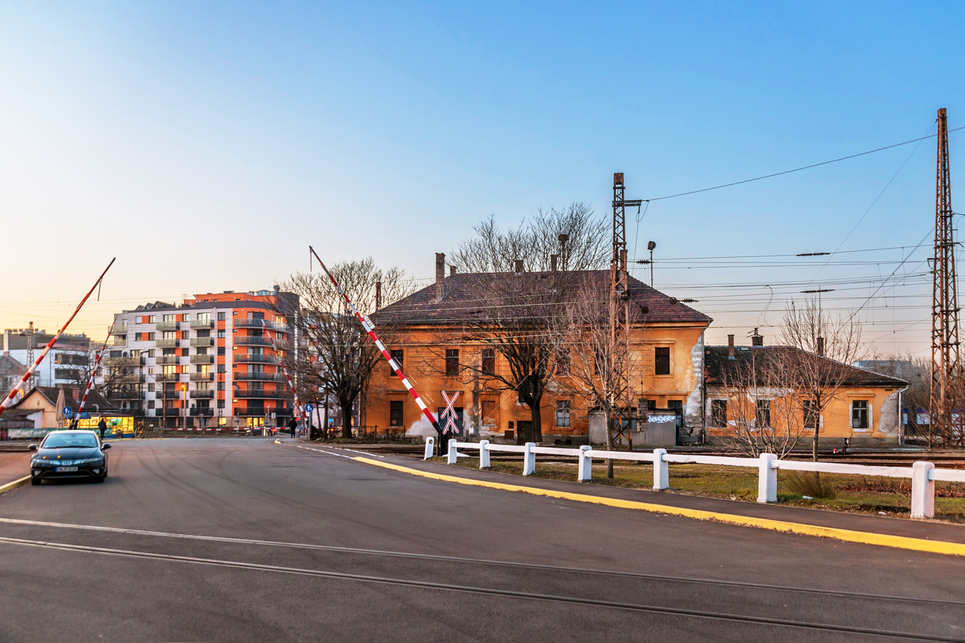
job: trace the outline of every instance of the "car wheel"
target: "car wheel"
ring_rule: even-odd
[[[106,473],[103,475],[94,477],[94,481],[97,483],[101,483],[105,482],[107,476]]]
[[[36,486],[41,484],[42,480],[38,477],[32,477],[31,480],[31,485],[32,485]]]

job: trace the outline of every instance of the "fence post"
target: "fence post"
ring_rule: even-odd
[[[772,463],[777,460],[776,454],[765,453],[760,455],[759,472],[759,485],[757,502],[762,503],[777,502],[777,469],[772,467]]]
[[[457,463],[457,459],[458,455],[456,447],[457,439],[450,439],[448,442],[448,457],[447,464],[451,465]]]
[[[654,476],[653,490],[664,490],[669,488],[669,465],[662,457],[667,454],[666,449],[659,448],[654,450],[653,470]]]
[[[934,463],[923,461],[913,462],[912,473],[911,518],[934,518],[934,481],[931,477],[931,473],[934,468]]]
[[[480,469],[487,469],[491,467],[490,458],[490,452],[488,449],[489,444],[489,440],[481,440],[479,444],[480,446],[480,453],[479,457],[480,463],[479,465]]]
[[[532,475],[535,471],[535,454],[531,449],[537,445],[532,442],[525,443],[524,462],[523,475],[525,476]]]
[[[424,460],[430,460],[434,455],[434,437],[430,436],[427,436],[424,456]]]
[[[592,447],[589,445],[582,445],[580,448],[578,467],[578,482],[587,482],[591,481],[592,475]]]

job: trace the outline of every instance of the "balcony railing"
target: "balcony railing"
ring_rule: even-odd
[[[198,382],[213,381],[214,377],[214,373],[190,373],[190,381],[194,382]]]
[[[156,409],[156,413],[165,417],[178,417],[183,415],[182,410],[177,408],[167,408],[163,409]]]
[[[179,363],[179,359],[177,355],[161,355],[156,358],[158,365],[176,365]]]
[[[238,399],[285,399],[291,396],[279,391],[247,390],[235,392],[234,397]]]
[[[238,355],[234,357],[234,362],[238,364],[252,363],[273,364],[279,364],[279,357],[263,354],[247,354],[245,355]]]
[[[214,363],[214,355],[191,355],[189,359],[190,364],[201,364],[201,365]]]
[[[268,338],[260,336],[252,337],[247,337],[244,336],[240,337],[236,337],[234,341],[234,346],[272,346],[273,344]]]
[[[168,331],[175,331],[179,329],[179,322],[175,321],[158,321],[156,324],[156,330],[161,332]]]
[[[190,409],[191,416],[196,417],[213,417],[215,409],[209,407],[205,408],[196,408],[198,407]]]
[[[155,380],[159,382],[175,382],[180,380],[180,373],[156,373],[154,376]]]
[[[245,371],[236,371],[233,375],[233,379],[236,381],[243,381],[247,380],[252,381],[261,381],[282,382],[286,380],[283,375],[275,373],[269,373]]]
[[[110,342],[109,346],[120,347],[127,347],[127,341],[126,336],[119,336],[121,337],[116,337]]]
[[[214,338],[210,337],[196,337],[190,339],[190,347],[210,347],[214,345]]]
[[[122,356],[123,357],[105,357],[104,360],[105,366],[112,367],[133,367],[140,366],[144,363],[141,357]]]
[[[110,335],[126,335],[128,330],[127,324],[114,324],[111,328]]]
[[[123,389],[120,389],[114,392],[111,396],[112,399],[121,400],[140,400],[142,396],[141,392],[139,388],[127,388]]]
[[[241,318],[239,319],[234,319],[233,325],[237,329],[248,328],[261,329],[266,328],[269,330],[280,332],[288,332],[288,326],[282,323],[253,318]]]
[[[199,320],[195,319],[190,321],[189,324],[190,328],[194,330],[205,329],[214,329],[214,323],[211,319],[205,320]]]
[[[214,399],[214,391],[210,390],[193,390],[189,392],[192,399]]]
[[[179,344],[179,340],[175,338],[162,338],[156,340],[156,346],[159,348],[176,348]]]
[[[121,374],[116,376],[116,382],[120,384],[132,384],[145,382],[144,375],[140,373],[134,374]]]

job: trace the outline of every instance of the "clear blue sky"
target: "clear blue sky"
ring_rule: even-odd
[[[0,206],[5,224],[1,262],[7,278],[0,310],[0,327],[58,327],[109,260],[118,257],[101,293],[71,327],[101,338],[113,312],[150,300],[174,300],[191,293],[268,288],[296,270],[307,270],[310,242],[328,263],[371,255],[382,265],[399,265],[421,280],[432,277],[434,252],[449,252],[490,214],[507,227],[543,208],[584,200],[609,222],[612,172],[625,172],[629,197],[649,199],[798,167],[933,134],[937,108],[948,108],[950,129],[965,125],[962,32],[965,2],[873,2],[405,3],[85,2],[0,2]],[[863,305],[884,277],[899,271],[858,314],[879,351],[928,354],[931,287],[921,262],[930,254],[935,195],[935,140],[778,178],[651,204],[641,222],[627,217],[631,259],[644,259],[647,240],[657,241],[655,285],[716,318],[707,340],[721,343],[731,331],[743,339],[754,325],[773,338],[787,296],[809,287],[836,288],[823,299],[826,307],[847,312]],[[820,272],[820,261],[771,259],[740,269],[712,259],[703,269],[679,258],[789,254],[837,250],[876,250],[837,256]],[[951,134],[952,204],[962,204],[961,169],[965,130]]]

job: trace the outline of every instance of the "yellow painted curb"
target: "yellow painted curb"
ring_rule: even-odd
[[[2,486],[0,486],[0,494],[9,491],[25,484],[30,481],[30,475],[15,481]]]
[[[581,494],[469,479],[448,475],[431,473],[362,457],[354,457],[356,461],[422,477],[465,485],[490,488],[602,505],[685,517],[700,520],[711,520],[731,524],[804,535],[832,538],[837,540],[949,555],[965,556],[965,544],[929,540],[900,536],[873,533],[715,512]]]

